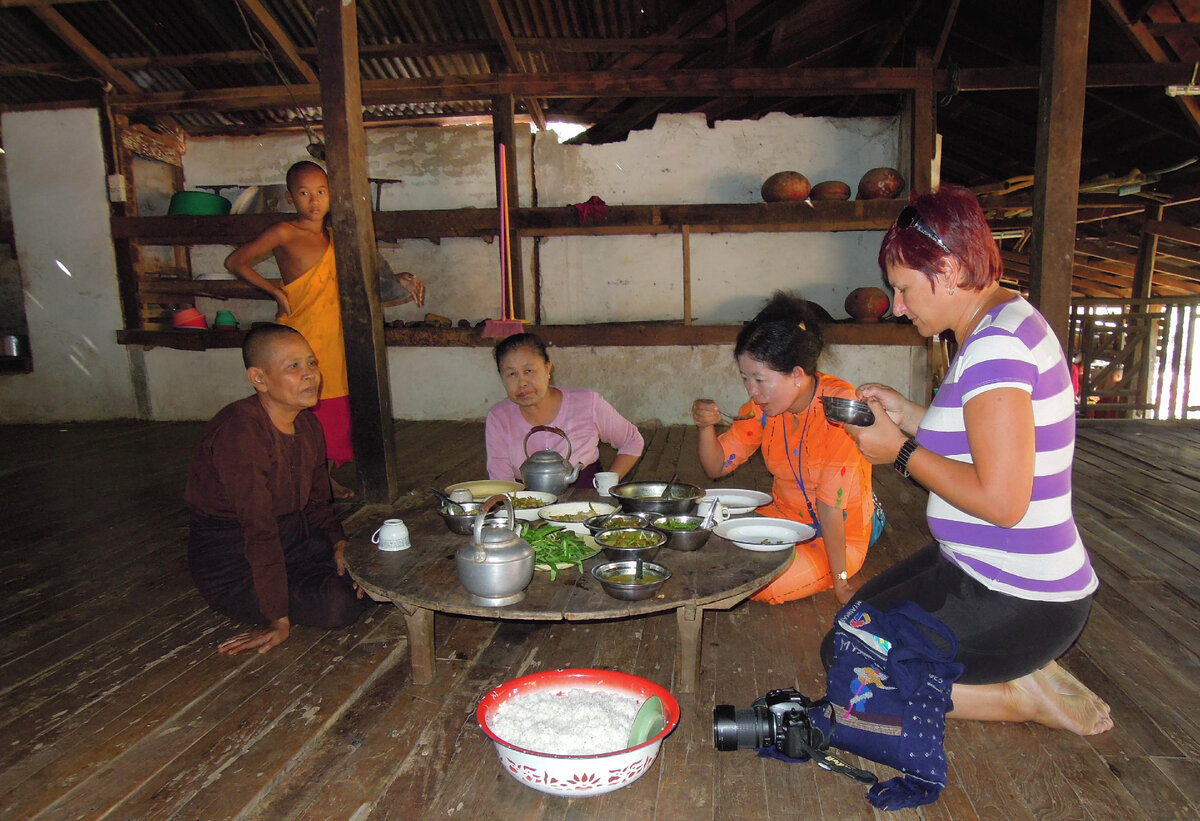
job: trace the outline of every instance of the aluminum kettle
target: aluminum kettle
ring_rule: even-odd
[[[485,606],[504,606],[518,602],[524,598],[526,588],[532,580],[534,569],[534,549],[513,530],[508,527],[508,522],[515,522],[511,498],[505,495],[494,495],[482,504],[475,518],[472,540],[456,552],[456,567],[460,582],[467,591],[472,603]],[[487,513],[499,503],[506,507],[507,518],[500,520],[487,520]]]
[[[577,479],[581,465],[571,465],[570,458],[572,450],[570,441],[565,432],[556,427],[539,425],[531,428],[523,440],[523,448],[526,458],[520,469],[522,480],[528,490],[551,493],[558,496],[572,483]],[[532,434],[540,431],[555,433],[567,441],[567,454],[565,458],[555,451],[550,449],[542,450],[530,455],[528,451],[528,440]]]

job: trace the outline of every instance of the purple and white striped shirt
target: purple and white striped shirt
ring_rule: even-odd
[[[971,398],[994,388],[1015,388],[1031,392],[1035,430],[1035,462],[1031,503],[1022,520],[1012,528],[1000,527],[966,513],[932,492],[926,509],[929,527],[947,558],[990,589],[1025,599],[1072,602],[1095,591],[1098,581],[1073,519],[1071,479],[1075,436],[1075,404],[1070,372],[1060,344],[1044,318],[1025,299],[1018,297],[988,311],[960,349],[920,425],[916,439],[921,446],[959,462],[972,462],[962,408]]]

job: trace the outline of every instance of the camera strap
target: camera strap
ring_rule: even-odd
[[[804,705],[810,711],[828,707],[830,724],[830,732],[827,737],[814,725],[810,725],[812,737],[818,742],[816,747],[802,733],[799,739],[799,746],[822,768],[848,777],[859,783],[870,786],[876,784],[878,780],[877,776],[872,772],[854,767],[837,755],[828,750],[836,722],[836,715],[832,705],[827,699],[820,699]]]

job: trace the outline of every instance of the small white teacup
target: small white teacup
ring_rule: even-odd
[[[387,551],[398,551],[408,549],[411,545],[410,537],[406,526],[401,519],[387,519],[373,535],[371,541],[379,546],[379,549]]]
[[[729,518],[730,514],[728,511],[717,498],[708,498],[699,500],[697,507],[697,514],[703,517],[707,517],[711,508],[714,509],[711,521],[715,524],[723,522]]]
[[[601,496],[611,495],[611,490],[615,485],[619,483],[619,476],[616,472],[608,471],[596,473],[593,479],[593,486]]]

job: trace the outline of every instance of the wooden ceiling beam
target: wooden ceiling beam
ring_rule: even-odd
[[[138,94],[142,90],[127,75],[113,67],[107,56],[100,51],[58,12],[48,5],[32,5],[29,10],[60,40],[103,78],[116,89],[127,94]]]
[[[480,10],[484,17],[490,32],[498,44],[510,71],[517,73],[527,73],[531,69],[526,64],[516,46],[511,31],[497,0],[478,0]],[[525,97],[521,99],[539,130],[545,130],[547,126],[544,112],[536,97]]]
[[[951,0],[949,7],[945,15],[939,36],[938,42],[932,54],[932,61],[935,68],[940,64],[950,32],[956,18],[958,9],[960,5],[960,0]]]
[[[1200,37],[1200,22],[1147,22],[1143,25],[1148,34],[1155,37],[1172,38],[1195,38]]]
[[[1098,0],[1098,4],[1106,9],[1111,17],[1128,35],[1133,43],[1141,50],[1144,55],[1158,64],[1169,64],[1172,60],[1148,29],[1147,25],[1138,18],[1132,19],[1126,16],[1121,0]],[[1200,105],[1194,97],[1186,96],[1178,96],[1175,100],[1189,123],[1195,131],[1200,132]],[[1168,84],[1190,84],[1192,73],[1186,78]],[[1175,64],[1185,65],[1194,71],[1194,64]]]
[[[301,76],[306,83],[318,83],[317,75],[310,66],[301,56],[295,44],[267,9],[262,4],[261,0],[237,0],[297,74]]]
[[[409,103],[481,100],[507,93],[544,98],[726,96],[764,95],[785,96],[838,96],[849,93],[892,93],[909,90],[932,91],[930,74],[914,68],[769,70],[736,68],[728,69],[685,69],[667,74],[626,71],[469,75],[363,81],[363,105],[392,105]],[[321,89],[313,83],[291,87],[269,86],[158,93],[113,95],[112,110],[127,114],[210,110],[225,111],[248,110],[274,107],[319,106]]]

